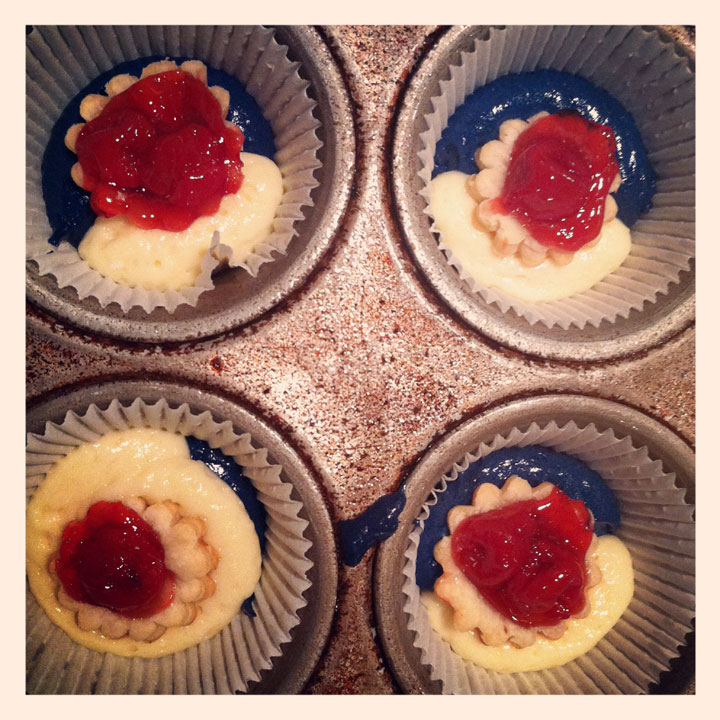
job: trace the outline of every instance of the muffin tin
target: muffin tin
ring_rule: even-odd
[[[301,623],[286,649],[250,692],[360,693],[441,692],[441,684],[431,680],[408,636],[398,593],[400,542],[426,493],[411,491],[398,533],[352,568],[336,565],[335,522],[353,517],[408,479],[408,488],[433,487],[461,445],[468,449],[511,418],[567,417],[569,412],[640,439],[687,490],[686,502],[693,501],[692,442],[694,435],[694,345],[692,273],[673,291],[645,310],[626,334],[622,321],[608,334],[532,332],[515,320],[479,314],[460,284],[421,256],[438,243],[425,230],[420,242],[411,225],[428,219],[413,210],[410,144],[418,108],[437,83],[440,64],[456,57],[469,37],[487,32],[487,28],[371,27],[279,28],[275,31],[307,73],[323,125],[323,168],[333,168],[314,193],[315,207],[284,258],[263,267],[257,281],[269,275],[258,296],[238,296],[230,272],[192,313],[188,307],[167,318],[116,313],[79,301],[28,270],[28,432],[42,431],[45,421],[60,421],[68,409],[109,402],[110,398],[165,397],[212,413],[251,433],[282,464],[308,510],[315,552],[312,602],[301,613]],[[112,673],[109,661],[98,662],[95,692],[232,692],[209,675],[191,687],[172,688],[172,659],[144,684],[137,668],[128,675]],[[679,657],[650,692],[694,692],[693,634]],[[58,692],[51,673],[72,671],[63,659],[40,673],[28,657],[28,692]],[[685,28],[672,28],[676,51],[694,57],[693,35]],[[510,692],[532,692],[532,686],[522,683]]]

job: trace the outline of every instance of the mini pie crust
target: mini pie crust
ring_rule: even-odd
[[[110,280],[123,289],[132,288],[148,292],[182,292],[201,287],[212,288],[211,273],[224,267],[245,265],[251,272],[256,263],[272,260],[272,252],[280,249],[273,238],[276,217],[284,195],[284,182],[280,168],[269,158],[251,153],[240,152],[243,182],[236,192],[223,195],[215,213],[197,216],[186,229],[178,231],[139,227],[123,212],[108,218],[100,214],[84,235],[77,248],[79,258],[102,277]],[[186,72],[207,86],[207,67],[200,61],[186,61],[179,66],[171,60],[164,60],[145,66],[140,78],[129,75],[116,75],[104,86],[108,95],[90,94],[83,98],[79,112],[88,123],[98,117],[112,97],[126,90],[141,79],[173,70]],[[212,86],[208,90],[218,101],[223,118],[227,117],[231,95],[224,87]],[[84,122],[71,126],[65,137],[65,145],[74,153]],[[70,170],[73,181],[85,191],[82,167],[77,161]],[[225,119],[224,125],[238,131],[238,126]]]
[[[469,177],[466,189],[476,204],[472,217],[477,228],[489,234],[495,251],[502,257],[517,255],[524,266],[535,267],[548,258],[557,265],[566,265],[571,261],[576,251],[567,251],[546,246],[535,240],[527,229],[511,214],[500,214],[493,211],[491,202],[501,195],[513,147],[519,135],[535,122],[550,114],[543,111],[529,118],[527,122],[519,119],[506,120],[499,127],[499,140],[492,140],[477,149],[474,160],[480,172]],[[606,199],[603,224],[612,221],[617,215],[617,203],[609,193]],[[619,172],[613,180],[609,192],[615,192],[622,182]],[[599,240],[599,236],[582,246],[581,250],[593,247]]]
[[[50,561],[48,569],[57,585],[57,603],[75,613],[75,621],[80,630],[97,632],[111,639],[117,639],[128,636],[133,640],[150,643],[162,636],[168,627],[189,626],[197,616],[201,601],[215,594],[215,583],[211,574],[217,566],[219,557],[214,547],[205,541],[206,523],[201,517],[184,515],[179,504],[168,500],[149,504],[141,497],[133,497],[123,503],[139,514],[157,533],[164,547],[166,568],[175,574],[175,595],[170,605],[158,613],[146,618],[128,618],[104,607],[78,601],[70,597],[60,582],[55,570],[56,554]]]
[[[178,69],[191,75],[202,82],[207,86],[207,67],[200,61],[194,60],[186,61],[179,66],[173,61],[167,59],[151,63],[143,69],[140,78],[127,74],[115,75],[105,86],[106,95],[90,94],[83,98],[80,105],[80,115],[85,121],[89,122],[99,116],[111,98],[125,91],[139,80],[154,75]],[[209,91],[219,102],[223,119],[228,115],[230,96],[227,90],[219,86],[209,86]],[[66,133],[64,143],[71,152],[76,153],[76,142],[79,134],[86,123],[78,123],[71,126]],[[82,168],[78,162],[71,167],[71,177],[76,184],[84,189]],[[230,122],[226,120],[225,125],[232,126]]]
[[[482,642],[493,647],[510,643],[519,648],[531,646],[540,634],[552,640],[561,638],[567,627],[566,619],[549,627],[523,627],[502,615],[487,602],[470,580],[469,581],[451,558],[451,535],[441,539],[434,548],[434,557],[444,570],[434,587],[435,594],[453,608],[453,624],[456,630],[463,631],[475,630]],[[447,521],[451,534],[465,518],[499,508],[519,501],[546,497],[555,486],[546,482],[532,488],[528,482],[518,476],[510,476],[501,490],[491,483],[483,483],[475,491],[471,505],[453,507],[448,514]],[[587,590],[600,582],[602,578],[599,567],[592,557],[597,544],[597,538],[594,534],[586,555],[586,602],[583,610],[572,617],[581,618],[589,615],[590,605],[587,599]]]

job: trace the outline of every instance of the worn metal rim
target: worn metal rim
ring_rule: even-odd
[[[85,386],[63,392],[62,396],[41,400],[30,408],[27,415],[27,431],[42,433],[47,422],[61,423],[69,409],[81,413],[92,403],[104,407],[116,398],[125,405],[138,397],[151,402],[164,398],[172,405],[188,404],[194,412],[210,411],[217,421],[231,420],[236,431],[250,433],[254,443],[269,450],[269,461],[282,465],[284,477],[289,480],[303,505],[303,515],[309,522],[306,533],[312,544],[307,556],[314,563],[308,574],[313,586],[308,591],[308,604],[299,611],[300,622],[291,632],[290,642],[282,646],[283,653],[248,691],[254,694],[290,694],[300,692],[316,666],[328,639],[334,613],[338,582],[338,556],[331,519],[319,486],[311,471],[296,452],[280,434],[252,412],[231,401],[201,390],[163,381],[146,381],[122,380]]]
[[[276,40],[288,47],[290,56],[301,64],[300,72],[310,83],[309,92],[317,102],[316,114],[321,123],[317,133],[324,143],[319,153],[323,166],[315,172],[320,185],[312,191],[314,206],[305,210],[305,219],[295,225],[298,233],[290,243],[287,254],[263,265],[255,279],[242,269],[227,270],[216,278],[214,290],[203,294],[195,307],[181,306],[172,315],[160,307],[148,315],[138,307],[125,314],[114,304],[103,309],[94,297],[80,301],[72,288],[59,289],[53,276],[39,276],[35,263],[26,263],[26,292],[30,301],[54,316],[70,324],[98,334],[136,342],[182,342],[215,336],[250,323],[275,307],[299,288],[309,277],[331,245],[346,210],[355,171],[355,138],[349,94],[339,69],[326,44],[314,28],[282,26],[275,29]]]
[[[489,304],[469,289],[447,261],[430,229],[429,218],[423,213],[424,201],[419,194],[420,182],[418,177],[417,152],[420,147],[420,133],[425,130],[423,116],[431,110],[431,98],[438,93],[440,80],[444,77],[450,64],[459,61],[460,53],[472,49],[474,39],[488,30],[485,26],[451,27],[418,63],[407,86],[395,120],[392,153],[393,162],[389,166],[394,207],[404,241],[422,276],[451,311],[478,332],[503,345],[537,357],[571,361],[600,361],[629,355],[649,349],[690,327],[694,321],[695,309],[694,268],[681,274],[681,283],[671,285],[667,295],[660,295],[642,311],[633,310],[627,319],[619,318],[613,323],[604,322],[597,328],[588,325],[582,330],[573,327],[568,330],[549,329],[539,323],[531,325],[513,312],[504,313],[493,304]],[[686,41],[673,37],[676,47],[694,63],[694,48]],[[663,37],[671,37],[667,30],[661,29]]]
[[[414,636],[408,627],[408,617],[398,599],[402,597],[404,553],[416,518],[439,478],[449,471],[454,463],[499,433],[508,432],[512,427],[524,428],[535,422],[542,424],[553,420],[560,424],[572,420],[579,424],[594,423],[598,430],[612,429],[618,434],[630,436],[636,445],[647,447],[653,457],[661,459],[666,471],[675,473],[677,485],[686,489],[688,503],[694,503],[694,453],[682,439],[664,425],[635,409],[607,400],[578,395],[550,395],[510,402],[469,420],[445,436],[423,456],[408,477],[405,485],[407,501],[399,519],[398,530],[380,546],[375,560],[373,589],[380,639],[393,674],[405,692],[417,694],[442,692],[441,683],[431,680],[429,668],[422,663],[420,650],[413,645]],[[685,686],[693,678],[683,678]]]

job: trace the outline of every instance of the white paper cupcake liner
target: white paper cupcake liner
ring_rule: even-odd
[[[308,603],[304,595],[311,584],[308,573],[313,564],[306,555],[311,545],[304,532],[309,523],[298,515],[303,504],[291,498],[292,485],[283,479],[281,466],[268,463],[266,449],[254,447],[249,434],[237,435],[230,421],[216,422],[209,411],[198,414],[192,412],[187,404],[172,408],[164,399],[150,405],[138,397],[129,407],[114,399],[105,411],[92,404],[83,416],[68,412],[62,424],[47,423],[44,435],[29,434],[26,457],[27,495],[29,499],[53,463],[81,444],[95,441],[112,431],[143,427],[161,429],[201,439],[235,460],[252,483],[266,511],[266,547],[263,556],[262,574],[252,603],[257,617],[249,617],[241,612],[217,635],[183,651],[156,659],[130,658],[96,652],[72,641],[63,630],[51,622],[28,588],[27,593],[27,648],[28,668],[27,691],[31,693],[224,693],[245,692],[250,682],[258,681],[262,672],[272,667],[273,659],[281,655],[293,629],[299,622],[298,611]]]
[[[320,124],[312,112],[317,103],[308,96],[309,83],[300,77],[298,64],[287,57],[288,48],[274,40],[274,30],[261,27],[104,27],[40,27],[29,37],[27,56],[27,224],[26,257],[37,264],[41,275],[54,275],[59,288],[73,287],[81,299],[94,296],[103,307],[116,302],[124,312],[139,306],[149,313],[160,306],[171,313],[181,304],[196,305],[201,294],[213,288],[212,273],[223,260],[255,277],[262,265],[285,253],[296,232],[296,224],[313,205],[311,190],[318,185],[313,172],[322,165],[317,154],[322,145],[316,131]],[[69,101],[94,78],[122,62],[152,55],[190,57],[236,77],[254,98],[272,128],[276,149],[275,159],[283,178],[284,192],[273,223],[272,233],[241,261],[233,258],[232,250],[215,237],[203,261],[201,273],[192,287],[167,293],[123,286],[93,270],[67,241],[55,248],[47,241],[51,234],[42,194],[41,161],[54,124]]]
[[[489,29],[488,38],[475,40],[473,51],[462,52],[459,64],[449,66],[447,79],[440,80],[440,93],[431,99],[433,111],[425,116],[428,129],[420,135],[419,174],[423,184],[420,193],[429,205],[429,189],[436,145],[452,114],[475,89],[507,74],[550,68],[579,75],[611,94],[633,115],[658,178],[652,206],[631,228],[632,250],[620,268],[589,290],[566,299],[541,303],[526,303],[498,289],[478,285],[447,245],[433,222],[431,228],[439,237],[439,246],[464,283],[487,302],[495,304],[503,313],[513,310],[532,325],[540,322],[549,328],[597,327],[604,321],[614,322],[618,317],[625,318],[667,292],[671,284],[680,282],[680,272],[690,269],[694,251],[694,187],[695,181],[694,74],[686,58],[678,55],[671,40],[664,39],[656,30],[623,26],[512,26]]]
[[[600,433],[593,424],[581,427],[572,422],[559,427],[554,421],[542,427],[534,423],[525,431],[514,429],[459,459],[431,493],[417,518],[418,525],[410,534],[405,555],[403,593],[404,610],[410,615],[408,626],[415,636],[414,645],[421,649],[421,661],[430,668],[432,679],[442,681],[444,694],[629,694],[644,693],[668,666],[690,630],[694,614],[694,534],[693,507],[684,501],[684,491],[676,486],[674,474],[664,472],[661,460],[652,458],[645,447],[636,448],[629,437],[617,437],[611,429]],[[438,497],[470,464],[503,447],[540,445],[574,456],[600,474],[615,495],[621,514],[621,524],[616,533],[631,553],[635,578],[635,592],[631,603],[614,628],[589,652],[566,665],[541,671],[505,674],[489,671],[461,658],[431,627],[415,579],[418,543],[431,507]]]

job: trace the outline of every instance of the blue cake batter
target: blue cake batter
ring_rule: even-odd
[[[618,206],[618,216],[628,228],[649,208],[655,191],[656,175],[652,168],[634,119],[610,94],[578,76],[553,70],[540,70],[503,76],[471,93],[452,115],[436,147],[433,176],[447,171],[456,170],[472,175],[478,172],[474,157],[476,150],[485,143],[497,139],[500,125],[508,119],[526,119],[541,111],[552,113],[562,110],[575,110],[589,120],[611,127],[615,135],[617,147],[616,156],[623,182],[614,196]]]
[[[64,139],[68,129],[73,125],[82,121],[79,111],[81,100],[89,94],[104,94],[105,85],[114,75],[127,74],[139,77],[146,66],[165,57],[153,56],[122,63],[97,77],[71,100],[53,127],[42,163],[42,187],[48,219],[53,232],[48,241],[56,247],[63,239],[77,247],[85,234],[96,220],[96,215],[89,206],[90,193],[77,186],[71,178],[70,172],[78,157],[65,147]],[[245,137],[243,151],[258,154],[273,159],[276,151],[271,128],[254,99],[238,81],[223,71],[207,68],[208,86],[219,85],[230,92],[230,104],[227,118],[241,129]],[[191,58],[172,57],[178,65]]]
[[[242,502],[248,515],[252,521],[260,544],[261,553],[264,554],[266,545],[265,533],[266,527],[266,512],[262,503],[258,500],[256,490],[250,481],[243,473],[241,468],[232,458],[227,456],[218,449],[214,449],[206,442],[193,437],[185,437],[190,453],[191,459],[204,463],[212,472],[229,485]],[[252,607],[254,593],[242,603],[242,610],[246,615],[254,617],[255,613]]]
[[[405,506],[406,498],[403,488],[395,492],[387,494],[380,498],[356,518],[338,522],[338,529],[342,556],[344,564],[352,567],[357,565],[369,548],[387,539],[397,530],[399,516]]]

